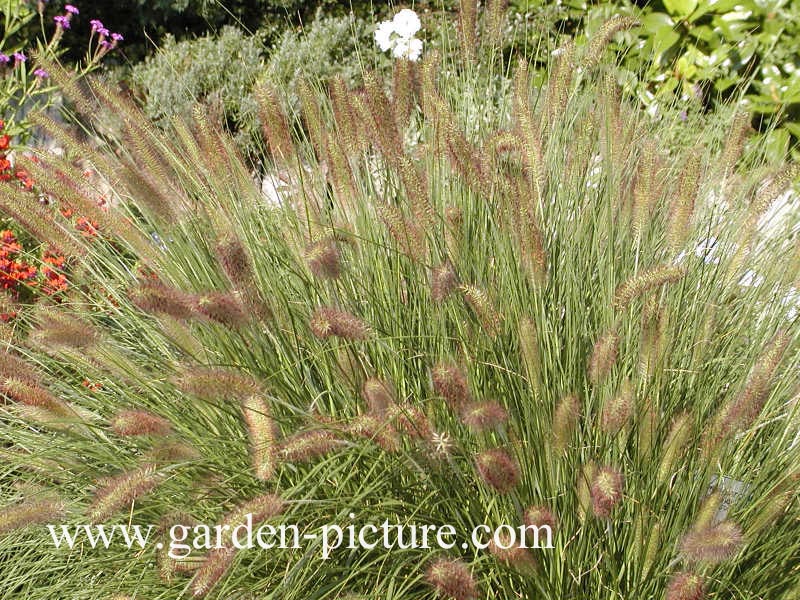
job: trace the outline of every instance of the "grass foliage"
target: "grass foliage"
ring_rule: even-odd
[[[580,52],[568,43],[553,60],[549,89],[537,90],[521,60],[511,95],[497,94],[492,35],[477,37],[469,10],[458,28],[461,51],[445,64],[432,52],[419,64],[397,62],[390,82],[365,73],[363,89],[348,90],[341,80],[301,83],[302,129],[280,112],[282,91],[263,86],[258,93],[269,163],[285,184],[280,207],[266,202],[230,137],[199,109],[191,121],[176,116],[167,135],[101,83],[82,96],[63,71],[51,70],[86,116],[111,109],[121,124],[115,153],[93,152],[42,118],[39,123],[64,140],[69,154],[89,158],[119,196],[113,211],[98,210],[89,184],[69,161],[44,155],[29,167],[43,189],[98,222],[99,234],[90,238],[62,225],[59,214],[4,186],[0,206],[71,257],[72,292],[61,304],[39,305],[26,316],[29,330],[2,354],[0,588],[7,598],[275,598],[498,599],[796,599],[800,583],[798,395],[798,327],[781,299],[798,282],[800,255],[796,241],[767,235],[762,217],[797,175],[796,165],[738,166],[748,123],[739,115],[695,130],[690,143],[665,151],[677,125],[655,122],[617,95],[612,66],[594,59],[623,20],[613,20]],[[268,522],[296,523],[309,532],[350,521],[453,525],[463,536],[478,524],[554,523],[554,549],[508,555],[498,551],[346,550],[322,562],[318,543],[299,550],[219,552],[176,563],[157,550],[54,550],[41,523],[229,523],[252,500]],[[700,241],[714,237],[713,253],[695,251]],[[750,270],[758,274],[760,285],[742,285]],[[499,98],[500,106],[480,105],[479,98]],[[732,496],[733,481],[743,483],[744,493]],[[279,518],[272,493],[284,500]]]

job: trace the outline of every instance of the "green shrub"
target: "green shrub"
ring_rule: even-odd
[[[570,0],[556,5],[536,0],[518,0],[511,4],[531,27],[544,18],[552,31],[570,33],[582,28],[590,35],[614,14],[633,15],[641,20],[641,28],[621,35],[617,38],[626,50],[620,76],[636,96],[655,113],[684,118],[684,113],[705,112],[744,93],[747,109],[754,114],[754,125],[763,133],[768,151],[778,157],[792,145],[795,152],[800,135],[800,53],[796,41],[800,35],[800,4],[778,0],[760,1],[752,0],[672,0],[647,3],[644,7],[630,1],[592,3]],[[645,73],[641,72],[644,65],[650,65]]]
[[[361,83],[361,75],[365,67],[374,67],[376,54],[372,40],[373,25],[353,16],[339,17],[327,17],[318,13],[318,17],[306,28],[299,31],[288,31],[283,34],[271,51],[263,80],[286,91],[293,100],[292,105],[297,106],[297,81],[304,78],[314,81],[326,81],[336,76],[343,77],[348,84],[355,85]]]
[[[188,116],[196,102],[210,102],[217,105],[233,128],[238,129],[243,123],[242,101],[249,96],[256,77],[263,71],[262,45],[257,36],[248,36],[235,27],[224,27],[219,36],[208,35],[195,40],[178,42],[171,36],[166,37],[158,52],[133,68],[131,76],[132,82],[144,93],[144,113],[157,123],[176,115]]]
[[[487,74],[505,67],[476,49],[470,28],[462,28],[463,48],[417,64],[397,63],[390,81],[365,73],[363,90],[332,84],[332,97],[299,87],[304,129],[292,128],[273,94],[261,96],[271,166],[285,183],[281,205],[267,203],[231,139],[202,117],[163,133],[100,86],[91,97],[121,113],[125,129],[114,151],[89,156],[114,186],[122,204],[112,212],[94,211],[100,234],[91,239],[75,234],[18,194],[0,193],[0,208],[10,212],[38,211],[55,244],[81,259],[69,300],[25,315],[31,333],[0,356],[2,453],[0,588],[27,600],[184,597],[419,600],[608,599],[797,598],[799,431],[796,373],[800,362],[796,308],[800,253],[795,240],[765,234],[762,218],[800,175],[798,164],[742,163],[747,114],[693,129],[690,144],[665,151],[680,123],[654,120],[618,95],[611,66],[580,50],[557,57],[547,91],[534,86],[524,61],[514,72],[512,97],[467,134],[477,99],[493,94],[497,82]],[[182,561],[169,556],[168,529],[177,524],[239,525],[253,512],[256,525],[296,524],[304,537],[298,549],[236,550],[221,528],[219,547]],[[459,542],[451,549],[341,548],[322,560],[321,527],[384,523],[453,526]],[[42,523],[154,523],[152,544],[145,549],[54,549]],[[525,523],[553,527],[553,549],[530,552],[461,545],[476,528]],[[64,161],[42,156],[64,176],[36,172],[44,188],[90,212],[83,179]],[[420,136],[404,145],[408,128]],[[602,35],[588,47],[602,50]]]
[[[250,36],[233,27],[225,27],[219,36],[207,36],[194,40],[177,42],[169,36],[157,54],[132,68],[132,81],[142,95],[145,114],[157,123],[163,124],[176,115],[188,116],[196,102],[209,104],[222,114],[229,130],[235,135],[240,148],[252,156],[256,151],[260,125],[254,89],[267,84],[286,91],[287,102],[297,108],[297,81],[304,78],[314,82],[324,81],[334,76],[341,76],[350,84],[359,83],[362,69],[358,50],[365,45],[371,50],[371,29],[364,20],[353,17],[318,17],[305,29],[285,32],[275,43],[266,62],[262,57],[264,46],[260,35]]]

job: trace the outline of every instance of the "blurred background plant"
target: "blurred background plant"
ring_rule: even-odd
[[[532,28],[544,26],[554,36],[580,34],[583,29],[589,37],[611,16],[617,14],[636,16],[643,25],[638,29],[619,34],[614,49],[626,48],[621,61],[620,81],[654,114],[687,119],[694,113],[706,113],[744,92],[745,106],[754,115],[753,124],[765,137],[767,151],[776,157],[790,148],[796,157],[800,130],[800,49],[796,41],[800,36],[800,4],[789,0],[671,0],[648,2],[613,1],[609,2],[591,2],[572,0],[556,3],[534,0],[511,0],[512,22],[523,23]],[[517,38],[508,36],[510,45],[519,45]],[[587,37],[579,35],[575,43],[582,43]],[[649,65],[645,73],[641,72],[642,65]]]
[[[71,4],[50,5],[43,1],[34,3],[23,0],[3,0],[0,11],[3,27],[0,43],[0,185],[20,187],[35,201],[46,203],[48,198],[40,194],[35,182],[28,171],[17,164],[17,153],[26,151],[26,144],[42,145],[43,139],[32,140],[36,132],[28,116],[35,111],[44,111],[61,104],[62,96],[59,87],[51,83],[50,74],[40,63],[58,61],[69,49],[65,39],[77,22],[86,21],[89,33],[72,51],[81,53],[81,59],[68,63],[72,79],[78,80],[97,70],[108,55],[115,51],[124,37],[105,28],[100,21],[81,14],[79,6]],[[0,287],[4,292],[1,304],[31,302],[40,296],[53,297],[66,289],[67,281],[61,269],[65,260],[13,219],[3,216],[0,221]],[[16,310],[2,306],[0,310],[0,320],[7,322],[16,317]],[[85,228],[87,221],[76,215],[74,225]]]

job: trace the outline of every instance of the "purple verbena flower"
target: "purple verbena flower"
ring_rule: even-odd
[[[3,53],[0,53],[0,64],[6,64],[10,62],[11,58],[7,55]]]
[[[69,4],[67,4],[66,6],[65,4],[65,9],[68,13],[75,14],[79,14],[79,9],[73,5]]]
[[[109,50],[113,48],[113,44],[107,40],[102,40],[101,42],[100,40],[100,45],[104,48]]]
[[[21,52],[15,52],[13,55],[14,60],[15,58],[15,63],[20,63],[20,62],[24,63],[27,59],[27,57]]]
[[[91,27],[93,32],[97,31],[101,29],[104,29],[103,25],[101,21],[97,19],[92,19],[90,22]]]
[[[43,79],[48,78],[49,74],[45,69],[41,68],[38,68],[33,71],[33,75],[38,78]]]
[[[122,41],[125,39],[124,38],[121,34],[117,33],[112,33],[111,35],[111,39],[116,42]]]
[[[70,29],[70,22],[68,16],[64,15],[56,15],[53,19],[57,26],[61,27],[64,29]]]
[[[99,27],[97,30],[98,34],[103,37],[107,37],[111,34],[110,33],[108,29],[104,27]]]

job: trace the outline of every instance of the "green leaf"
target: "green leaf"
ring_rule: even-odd
[[[680,18],[686,18],[697,8],[698,2],[697,0],[664,0],[663,4],[667,11],[672,15],[674,15]]]
[[[644,29],[652,34],[652,39],[653,51],[656,55],[660,55],[671,47],[680,40],[680,36],[674,29],[675,23],[671,17],[664,13],[654,12],[644,17],[642,21]]]
[[[784,128],[780,128],[767,133],[764,137],[764,144],[765,154],[769,161],[780,162],[784,160],[789,147],[790,137],[789,131]]]

